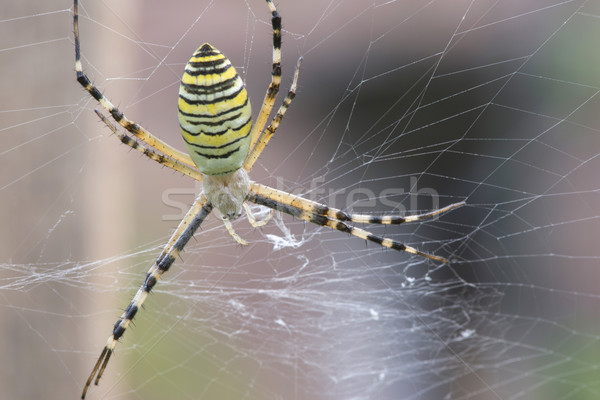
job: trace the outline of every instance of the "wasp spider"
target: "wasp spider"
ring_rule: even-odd
[[[119,340],[159,279],[168,270],[191,237],[213,209],[218,209],[229,232],[240,244],[247,243],[233,231],[230,221],[240,216],[244,207],[251,225],[259,226],[250,213],[245,202],[249,201],[322,226],[326,226],[378,244],[384,247],[407,252],[447,264],[447,259],[422,252],[412,247],[352,226],[350,222],[365,224],[398,224],[432,218],[463,205],[458,203],[428,213],[405,217],[394,215],[380,217],[351,214],[251,181],[248,173],[276,130],[295,95],[301,59],[298,60],[291,88],[271,123],[263,130],[270,115],[278,92],[281,78],[281,18],[271,0],[265,0],[272,15],[273,43],[273,57],[271,81],[256,121],[253,126],[250,105],[244,84],[227,58],[210,44],[205,43],[196,50],[185,67],[179,91],[178,106],[181,131],[188,153],[180,152],[152,135],[138,124],[127,119],[90,81],[82,69],[78,23],[78,0],[74,0],[75,65],[77,80],[94,99],[131,135],[122,132],[106,117],[96,110],[99,117],[124,143],[163,165],[203,182],[203,191],[197,198],[148,272],[143,283],[115,325],[86,383],[81,397],[84,398],[92,381],[97,385]]]

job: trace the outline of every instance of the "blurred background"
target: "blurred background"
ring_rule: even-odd
[[[589,1],[408,1],[350,0],[289,2],[276,3],[284,21],[282,94],[288,89],[297,58],[304,57],[297,98],[251,175],[251,179],[356,213],[421,213],[465,199],[468,205],[436,220],[397,227],[367,226],[370,230],[453,261],[442,266],[420,258],[381,249],[357,239],[278,215],[266,228],[252,229],[244,218],[235,222],[236,231],[252,244],[243,249],[231,239],[216,216],[210,217],[160,284],[119,344],[100,385],[89,391],[89,399],[350,399],[597,399],[600,346],[598,263],[600,141],[599,124],[600,56],[595,42],[600,35],[600,5]],[[71,2],[53,1],[5,1],[0,7],[0,209],[2,225],[0,229],[0,385],[5,398],[77,398],[112,327],[201,187],[120,144],[92,111],[99,107],[75,80]],[[80,29],[84,69],[92,80],[127,116],[177,148],[183,149],[177,121],[176,95],[183,67],[196,47],[207,41],[227,55],[246,82],[256,116],[269,81],[272,49],[270,16],[263,0],[197,1],[109,1],[80,3]]]

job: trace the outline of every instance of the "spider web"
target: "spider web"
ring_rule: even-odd
[[[370,399],[598,399],[600,341],[598,272],[599,192],[599,122],[600,58],[596,42],[600,34],[600,10],[596,1],[543,0],[388,1],[384,0],[312,1],[278,3],[284,25],[282,93],[288,88],[297,57],[304,56],[297,99],[251,175],[254,180],[350,211],[375,214],[424,212],[466,199],[467,205],[436,220],[396,227],[368,226],[369,230],[454,261],[449,266],[383,249],[344,234],[278,215],[265,228],[253,229],[242,218],[233,225],[251,246],[237,246],[215,216],[210,217],[154,292],[119,345],[100,384],[89,391],[89,399]],[[120,145],[92,111],[97,105],[75,82],[70,1],[23,2],[5,5],[1,22],[0,200],[2,205],[0,296],[2,329],[0,385],[6,398],[76,398],[113,325],[200,187]],[[176,147],[183,148],[178,130],[175,101],[181,70],[194,48],[207,41],[226,53],[246,81],[256,113],[269,80],[271,45],[269,12],[262,0],[165,2],[83,1],[80,21],[84,69],[109,98],[131,118]]]

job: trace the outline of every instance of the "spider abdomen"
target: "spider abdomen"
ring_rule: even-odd
[[[197,49],[187,64],[181,81],[178,104],[181,132],[192,160],[203,174],[215,176],[229,174],[239,169],[247,157],[250,144],[250,133],[252,124],[251,109],[245,86],[228,59],[221,53],[209,44],[205,43]]]

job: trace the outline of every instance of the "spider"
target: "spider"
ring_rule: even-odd
[[[377,216],[351,214],[251,181],[248,173],[272,137],[295,96],[302,57],[298,61],[289,92],[269,125],[263,130],[272,111],[281,81],[281,18],[272,0],[266,0],[271,16],[273,35],[273,54],[271,80],[256,121],[253,126],[250,105],[244,83],[225,56],[207,42],[196,50],[187,64],[180,85],[178,103],[180,128],[188,153],[177,150],[151,134],[135,122],[129,120],[91,82],[82,69],[78,20],[78,0],[74,0],[74,16],[75,66],[77,81],[110,115],[115,121],[131,134],[123,133],[103,114],[95,110],[99,117],[122,142],[159,163],[203,183],[203,190],[176,229],[161,253],[147,273],[144,281],[114,327],[84,386],[81,398],[85,397],[92,380],[98,384],[116,345],[157,282],[171,266],[188,241],[213,209],[220,210],[224,224],[232,237],[240,244],[248,244],[232,229],[231,220],[240,216],[243,207],[252,226],[263,226],[268,220],[256,222],[245,202],[251,202],[283,212],[308,222],[338,230],[398,251],[403,251],[439,262],[448,263],[445,258],[425,253],[405,244],[373,234],[350,224],[398,224],[432,218],[466,204],[462,201],[428,213],[403,217],[395,215]]]

